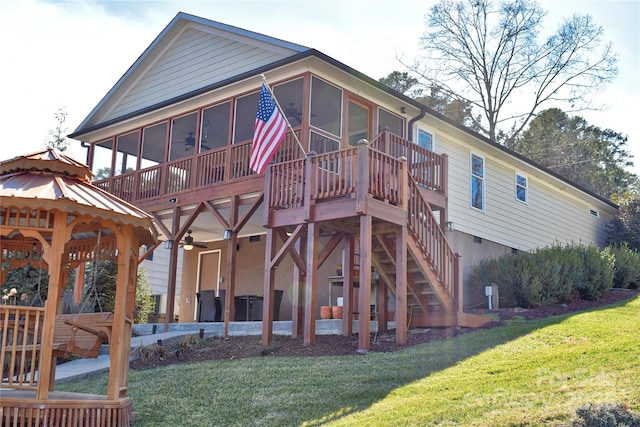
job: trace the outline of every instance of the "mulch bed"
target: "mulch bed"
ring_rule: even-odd
[[[314,343],[304,346],[301,338],[292,338],[288,336],[275,335],[272,344],[266,347],[262,345],[260,336],[236,336],[227,338],[215,337],[207,339],[190,348],[178,350],[175,344],[167,347],[163,357],[153,355],[145,360],[134,359],[129,366],[133,369],[137,369],[181,363],[220,359],[234,359],[256,357],[317,357],[322,356],[357,355],[357,334],[352,336],[330,335],[317,335]],[[614,289],[598,301],[577,300],[569,303],[529,309],[473,310],[477,314],[491,314],[495,319],[483,328],[491,328],[502,325],[515,318],[526,320],[533,320],[556,315],[572,313],[599,307],[620,301],[628,300],[640,294],[639,290],[622,290]],[[395,330],[371,334],[371,352],[388,352],[425,343],[430,341],[446,339],[458,335],[470,332],[475,329],[451,327],[449,328],[417,328],[409,329],[407,343],[401,346],[395,342]]]

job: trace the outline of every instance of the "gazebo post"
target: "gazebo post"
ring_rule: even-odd
[[[47,299],[45,305],[44,330],[42,340],[42,347],[50,350],[53,346],[55,322],[55,317],[58,312],[59,298],[65,285],[62,281],[62,258],[68,234],[67,231],[67,213],[55,210],[54,222],[51,246],[42,241],[43,254],[42,255],[49,268],[49,282],[47,295]],[[51,351],[44,351],[41,356],[39,370],[39,376],[36,395],[36,399],[47,399],[49,392],[53,385],[52,372],[55,372],[55,359]]]
[[[107,394],[107,399],[114,400],[127,395],[128,379],[129,356],[135,300],[137,276],[137,254],[138,240],[130,226],[122,226],[120,230],[116,232],[118,252],[117,261],[117,282],[114,310],[114,322],[110,339],[110,365]]]

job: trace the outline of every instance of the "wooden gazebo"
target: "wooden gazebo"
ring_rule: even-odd
[[[140,246],[158,244],[150,215],[91,184],[91,172],[86,166],[54,150],[46,150],[0,162],[0,251],[2,258],[0,281],[4,295],[12,295],[5,285],[7,273],[12,269],[30,264],[48,271],[48,289],[43,307],[28,306],[28,298],[14,295],[0,305],[0,360],[2,366],[0,425],[15,425],[127,426],[131,424],[132,402],[128,395],[128,371],[132,325],[134,317],[136,284]],[[71,272],[97,259],[112,260],[118,265],[115,301],[113,313],[61,315],[64,288]],[[106,395],[90,395],[55,391],[55,370],[57,355],[76,355],[84,357],[95,357],[102,341],[109,344],[110,365]]]

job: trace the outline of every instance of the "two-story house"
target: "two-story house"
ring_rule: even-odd
[[[273,320],[292,320],[292,335],[303,334],[306,343],[313,341],[321,306],[344,303],[343,333],[351,334],[354,320],[358,320],[359,348],[368,348],[371,319],[384,326],[392,308],[395,312],[397,340],[406,340],[406,326],[479,325],[485,320],[465,313],[463,275],[476,260],[515,251],[527,251],[559,242],[605,243],[605,224],[618,212],[614,204],[468,129],[314,49],[179,12],[70,136],[85,145],[96,184],[154,216],[163,241],[146,269],[166,272],[152,283],[166,308],[167,321],[224,320],[226,334],[229,320],[256,315],[248,309],[260,299],[264,343],[271,341]],[[264,175],[253,172],[249,166],[257,104],[264,75],[291,127]],[[218,303],[217,315],[210,319],[211,306]],[[203,294],[214,297],[203,305]]]

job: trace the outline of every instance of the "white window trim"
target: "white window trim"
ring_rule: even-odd
[[[589,215],[595,218],[600,218],[600,214],[598,210],[592,207],[590,207],[588,211]]]
[[[431,151],[435,152],[436,144],[435,133],[423,127],[418,126],[417,129],[415,136],[415,141],[414,141],[416,145],[420,145],[419,142],[419,135],[420,131],[427,133],[431,135],[432,142],[432,146]]]
[[[518,202],[528,205],[529,199],[529,181],[528,177],[524,174],[523,173],[515,172],[514,180],[515,196],[515,200]],[[525,179],[526,180],[525,193],[525,200],[522,200],[518,199],[518,178],[519,176]]]
[[[486,203],[487,205],[486,196],[486,160],[484,156],[471,152],[469,158],[470,173],[469,176],[470,191],[469,196],[470,207],[475,210],[482,212],[486,212]],[[483,165],[482,188],[482,209],[478,208],[473,205],[473,191],[472,178],[474,177],[473,172],[473,158],[474,156],[482,159]]]

